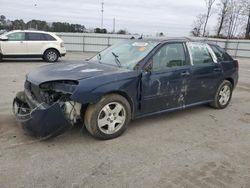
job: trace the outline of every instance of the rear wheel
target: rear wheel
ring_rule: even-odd
[[[46,50],[44,54],[43,59],[48,62],[57,62],[57,61],[59,57],[59,52],[58,54],[57,50],[53,49],[50,49]]]
[[[85,116],[84,120],[86,128],[90,133],[90,134],[99,139],[111,139],[115,138],[119,136],[126,130],[127,126],[131,119],[131,110],[130,105],[127,100],[123,97],[119,95],[115,94],[111,94],[111,95],[104,96],[98,103],[89,105],[85,114]]]
[[[223,109],[227,107],[230,102],[232,95],[233,87],[230,81],[226,80],[219,86],[219,87],[216,93],[214,100],[210,105],[215,108],[219,109]]]
[[[2,54],[0,54],[0,62],[2,62]]]

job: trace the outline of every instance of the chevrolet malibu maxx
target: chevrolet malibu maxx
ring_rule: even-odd
[[[186,108],[203,104],[208,104],[217,109],[223,109],[227,107],[231,99],[233,90],[236,86],[238,79],[238,62],[228,55],[225,51],[215,44],[193,41],[186,39],[166,39],[162,40],[150,39],[133,39],[120,42],[102,51],[92,58],[82,62],[77,62],[48,65],[39,68],[27,74],[23,92],[18,92],[13,102],[13,112],[24,128],[37,137],[47,138],[61,134],[74,125],[82,123],[91,135],[99,139],[111,139],[120,136],[126,129],[131,120],[147,116]]]

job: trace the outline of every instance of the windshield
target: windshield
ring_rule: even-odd
[[[110,47],[99,53],[90,60],[95,60],[101,62],[99,63],[107,64],[124,68],[128,69],[133,70],[137,63],[141,60],[155,47],[160,43],[156,41],[147,41],[147,42],[131,40],[127,40],[118,43]]]

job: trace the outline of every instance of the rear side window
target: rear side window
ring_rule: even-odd
[[[27,33],[27,40],[32,41],[41,41],[43,37],[42,36],[40,33]]]
[[[56,39],[50,35],[49,34],[39,33],[27,33],[27,40],[32,41],[55,41]]]
[[[190,52],[192,57],[193,64],[195,65],[199,64],[203,64],[214,63],[213,59],[207,47],[208,46],[204,44],[194,43],[189,43],[188,46]]]

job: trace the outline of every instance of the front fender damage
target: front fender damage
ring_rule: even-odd
[[[31,107],[30,102],[24,92],[19,92],[16,96],[13,102],[13,112],[17,119],[21,124],[24,129],[29,131],[33,135],[37,137],[44,138],[49,138],[57,136],[63,133],[67,130],[72,127],[72,126],[77,120],[77,116],[80,112],[80,104],[72,102],[62,102],[58,101],[49,106],[42,103],[33,108]]]

